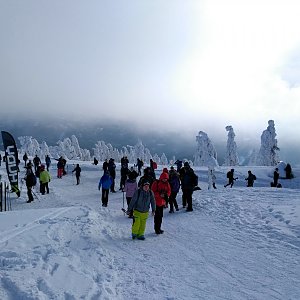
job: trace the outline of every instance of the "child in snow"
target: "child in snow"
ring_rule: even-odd
[[[135,175],[133,175],[129,174],[128,178],[125,183],[124,191],[126,194],[127,205],[129,208],[129,205],[133,196],[135,192],[138,188],[136,179]],[[129,214],[129,218],[133,218],[133,211],[130,211]]]

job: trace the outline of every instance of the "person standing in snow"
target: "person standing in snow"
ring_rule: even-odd
[[[127,207],[129,207],[131,200],[135,192],[138,188],[138,187],[135,175],[131,174],[129,174],[128,178],[125,183],[124,192],[126,193]],[[129,218],[133,218],[133,211],[131,210],[128,215],[129,215]],[[129,211],[128,208],[127,211]]]
[[[216,184],[215,186],[216,181],[216,177],[214,173],[214,169],[212,168],[208,168],[208,187],[209,191],[212,187],[215,189],[216,189]]]
[[[142,160],[138,158],[137,157],[137,162],[138,172],[138,176],[141,176],[141,170],[144,164]]]
[[[26,151],[25,154],[23,156],[24,164],[24,166],[26,169],[28,157]]]
[[[150,167],[148,167],[144,169],[144,175],[140,178],[138,183],[138,187],[142,187],[144,182],[149,182],[151,187],[154,180],[154,177],[153,179]]]
[[[148,218],[150,206],[151,205],[152,212],[152,216],[154,216],[155,210],[156,208],[154,195],[150,188],[150,182],[145,181],[141,187],[135,191],[131,201],[128,208],[127,214],[129,214],[132,209],[133,211],[132,237],[132,239],[146,240],[144,236],[146,227],[146,223]]]
[[[228,183],[225,185],[224,186],[225,188],[230,185],[231,189],[233,185],[235,180],[239,178],[234,178],[234,169],[231,169],[231,170],[227,172]]]
[[[168,183],[169,175],[165,172],[163,172],[160,176],[159,180],[155,180],[152,185],[151,188],[153,192],[154,193],[156,206],[154,220],[154,229],[156,234],[161,234],[165,231],[161,229],[162,220],[163,216],[163,211],[166,203],[165,199],[170,196],[171,192],[171,188],[169,182]]]
[[[279,176],[279,172],[278,168],[275,168],[275,170],[273,174],[273,187],[277,187],[278,185]]]
[[[179,174],[181,167],[182,169],[182,162],[183,164],[182,160],[176,160],[174,164],[177,165],[177,171]]]
[[[182,202],[183,208],[187,207],[186,211],[189,212],[193,211],[192,202],[192,196],[194,189],[197,185],[198,178],[194,171],[190,166],[188,162],[184,162],[184,167],[181,168],[180,173],[180,177],[182,192]]]
[[[50,163],[51,165],[51,160],[48,154],[47,156],[46,154],[45,161],[47,169],[47,171],[49,171]]]
[[[115,188],[116,169],[116,166],[113,158],[110,158],[109,161],[108,166],[108,170],[112,180],[112,184],[111,185],[110,190],[112,193],[116,193]]]
[[[34,199],[32,193],[32,188],[35,186],[36,182],[36,178],[34,174],[32,169],[32,165],[28,163],[26,167],[25,182],[26,183],[28,199],[27,203],[29,203],[33,201]]]
[[[174,213],[174,206],[177,212],[179,210],[177,202],[176,197],[179,191],[180,187],[180,182],[179,175],[175,170],[173,166],[172,165],[169,174],[169,182],[171,189],[171,193],[169,199],[170,209],[169,213]]]
[[[99,192],[102,185],[102,206],[107,208],[108,200],[109,191],[113,182],[113,180],[111,176],[110,175],[109,171],[106,171],[102,177],[100,179],[98,186],[98,188]]]
[[[248,173],[248,177],[244,180],[247,180],[247,187],[253,187],[254,182],[256,179],[256,177],[249,169]]]
[[[72,173],[75,172],[76,180],[77,181],[76,185],[79,185],[80,181],[81,169],[78,163],[76,166],[72,171]]]
[[[41,162],[40,158],[36,155],[35,156],[33,160],[35,172],[37,172],[38,167],[40,166]]]
[[[45,169],[45,165],[42,164],[40,167],[40,172],[39,176],[40,184],[40,191],[42,195],[45,195],[46,190],[47,192],[48,195],[49,193],[49,185],[48,185],[51,179],[51,177],[48,171],[46,170]]]

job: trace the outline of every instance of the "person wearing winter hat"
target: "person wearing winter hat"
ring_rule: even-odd
[[[43,196],[47,190],[47,194],[49,194],[49,183],[51,179],[51,177],[48,171],[46,170],[45,169],[45,165],[42,164],[40,167],[39,182],[40,180],[40,191]]]
[[[129,208],[130,203],[135,191],[138,189],[137,181],[135,176],[129,176],[125,183],[124,191],[126,194],[127,205]],[[133,218],[133,211],[130,211],[129,216],[129,218]]]
[[[146,227],[146,222],[148,218],[150,206],[151,204],[152,212],[152,216],[154,215],[156,207],[155,202],[154,194],[150,189],[150,182],[144,181],[141,187],[135,191],[128,208],[127,213],[128,215],[132,210],[133,212],[132,237],[132,239],[137,239],[142,240],[146,239],[144,235]]]
[[[155,198],[156,206],[154,221],[154,229],[156,234],[161,234],[164,232],[161,228],[164,207],[166,202],[165,203],[165,198],[170,196],[171,192],[171,188],[169,182],[168,183],[169,176],[167,173],[163,172],[160,176],[159,180],[155,180],[153,183],[151,188],[154,193]]]

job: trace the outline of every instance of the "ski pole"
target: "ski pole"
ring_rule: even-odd
[[[125,196],[124,195],[124,190],[123,192],[123,205],[122,209],[124,213],[124,217],[125,215],[125,211],[124,204],[124,200]]]
[[[40,201],[39,197],[37,196],[35,192],[34,193],[32,189],[31,191],[34,196],[35,196],[38,201]]]

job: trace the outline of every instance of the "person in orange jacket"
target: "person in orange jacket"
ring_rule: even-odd
[[[154,193],[156,205],[156,207],[154,219],[154,229],[156,234],[161,234],[164,232],[161,228],[164,207],[166,203],[165,199],[170,196],[171,192],[171,188],[169,182],[168,183],[169,176],[167,173],[163,172],[160,176],[159,180],[155,180],[152,185],[151,188]]]

